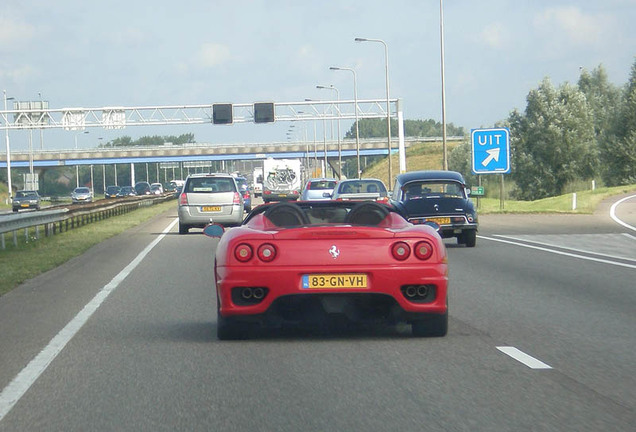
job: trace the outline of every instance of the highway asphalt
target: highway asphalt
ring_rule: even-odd
[[[483,215],[476,248],[465,248],[447,240],[450,263],[450,328],[446,338],[412,338],[408,328],[366,327],[332,333],[313,331],[266,332],[254,340],[226,342],[217,341],[212,262],[216,242],[196,232],[179,236],[174,225],[176,209],[98,245],[64,265],[17,288],[0,299],[0,431],[168,430],[263,431],[633,431],[636,419],[636,228],[636,197],[624,201],[613,213],[625,226],[612,219],[608,202],[595,215]]]

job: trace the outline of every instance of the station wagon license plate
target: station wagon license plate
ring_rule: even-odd
[[[434,222],[438,224],[439,225],[446,225],[450,224],[450,217],[441,217],[437,218],[426,218],[426,221],[430,222]]]
[[[351,274],[307,274],[302,276],[302,289],[326,289],[349,288],[367,288],[367,274],[357,274],[353,273]]]
[[[220,212],[221,210],[221,206],[203,206],[201,209],[202,212]]]

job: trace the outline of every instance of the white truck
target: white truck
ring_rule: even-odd
[[[253,171],[253,183],[252,188],[253,192],[256,197],[260,197],[262,195],[263,189],[263,168],[261,167],[256,167]]]
[[[297,159],[277,159],[269,158],[263,161],[263,201],[266,203],[272,201],[283,201],[296,200],[300,197],[301,183],[301,161]]]

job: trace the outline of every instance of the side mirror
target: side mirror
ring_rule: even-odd
[[[223,235],[224,231],[224,227],[222,225],[216,224],[212,223],[214,224],[209,224],[204,227],[203,232],[206,236],[214,238],[219,238]]]

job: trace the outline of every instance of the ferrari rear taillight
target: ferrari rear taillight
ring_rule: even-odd
[[[250,245],[246,244],[239,244],[236,248],[234,252],[234,255],[237,260],[241,262],[245,262],[249,261],[252,257],[253,255],[253,251]]]
[[[427,260],[432,256],[433,252],[433,246],[429,242],[425,241],[421,241],[416,244],[414,248],[414,253],[417,258],[421,260]]]
[[[406,260],[409,256],[411,251],[409,245],[403,242],[397,242],[391,247],[391,251],[394,258],[401,261]]]
[[[240,204],[240,200],[241,198],[240,194],[238,192],[234,192],[233,203],[234,204]]]
[[[180,196],[180,205],[188,205],[187,193],[182,193]]]
[[[389,201],[388,195],[384,197],[380,197],[376,199],[376,202],[383,203],[388,203]]]
[[[262,244],[258,249],[257,254],[260,260],[264,261],[265,262],[269,262],[273,260],[276,256],[276,248],[271,244]]]

